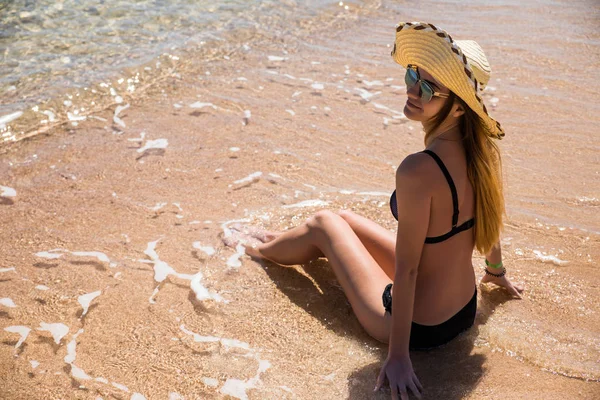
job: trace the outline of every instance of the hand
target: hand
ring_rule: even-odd
[[[400,400],[408,400],[407,388],[410,388],[413,393],[417,398],[421,398],[422,386],[415,374],[413,370],[412,364],[408,356],[400,358],[388,356],[383,365],[375,387],[375,391],[378,391],[382,386],[387,376],[389,383],[393,400],[398,400],[398,392],[400,392]]]
[[[523,286],[519,284],[513,284],[507,279],[506,275],[501,277],[496,277],[486,274],[485,274],[481,280],[481,283],[492,283],[503,288],[507,289],[510,294],[521,300],[521,294],[524,290]]]

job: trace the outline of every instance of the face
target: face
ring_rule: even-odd
[[[429,102],[425,102],[421,97],[421,84],[418,82],[409,89],[407,85],[407,101],[403,111],[408,119],[425,123],[433,119],[442,109],[447,99],[439,96],[433,96]],[[434,91],[444,95],[448,95],[450,91],[425,70],[421,68],[416,69],[421,80],[427,82]],[[451,117],[456,114],[457,108],[457,104],[455,104],[450,113]]]

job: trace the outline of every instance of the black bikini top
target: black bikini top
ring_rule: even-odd
[[[457,227],[459,211],[457,191],[453,181],[447,169],[441,159],[433,152],[429,150],[424,150],[423,153],[426,153],[434,159],[443,173],[449,185],[452,197],[453,205],[452,228],[449,232],[443,235],[434,237],[426,237],[425,242],[429,244],[442,242],[459,233],[474,227],[474,217]],[[393,215],[398,221],[397,208],[396,191],[394,191],[390,199],[390,207]]]

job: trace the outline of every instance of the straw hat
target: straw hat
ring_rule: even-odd
[[[473,40],[460,40],[454,41],[448,33],[431,24],[420,22],[404,22],[397,26],[395,43],[391,54],[394,60],[405,68],[410,64],[423,68],[464,101],[474,111],[478,114],[489,136],[501,139],[505,134],[500,124],[489,115],[481,97],[483,90],[490,79],[491,69],[484,53],[480,46]]]

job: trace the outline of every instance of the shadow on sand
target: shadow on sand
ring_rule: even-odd
[[[270,262],[262,262],[265,271],[281,291],[325,326],[343,337],[349,335],[380,349],[380,361],[363,367],[355,371],[348,377],[349,399],[390,399],[390,391],[387,386],[378,393],[374,393],[373,389],[383,361],[387,355],[387,347],[368,336],[354,315],[352,309],[326,260],[320,259],[298,268],[280,266]],[[480,326],[485,324],[495,307],[511,299],[502,289],[486,290],[478,288],[478,309],[475,323],[472,328],[445,345],[435,349],[424,351],[411,351],[411,359],[416,373],[424,387],[423,399],[461,399],[471,393],[485,373],[485,355],[473,354],[474,344],[478,336]]]

